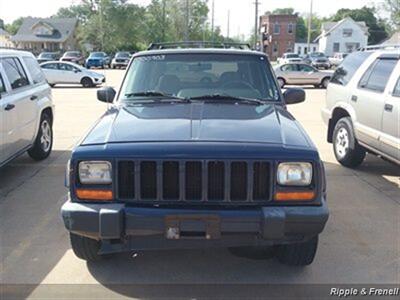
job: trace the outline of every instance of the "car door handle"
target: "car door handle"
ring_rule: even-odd
[[[30,98],[31,101],[33,101],[39,98],[38,97],[37,95],[32,95]]]
[[[7,104],[4,109],[7,111],[9,111],[15,108],[15,105],[11,104]]]
[[[393,105],[389,104],[385,104],[384,109],[384,110],[388,112],[392,112],[393,110]]]
[[[358,98],[356,95],[352,95],[351,99],[353,102],[357,102]]]

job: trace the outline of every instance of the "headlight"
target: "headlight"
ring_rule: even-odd
[[[277,174],[278,185],[293,186],[307,186],[311,184],[312,178],[312,163],[294,162],[288,163],[280,163],[278,167]]]
[[[111,174],[112,168],[111,163],[106,161],[83,161],[79,163],[79,179],[82,184],[111,184],[112,182]]]

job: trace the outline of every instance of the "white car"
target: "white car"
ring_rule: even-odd
[[[332,66],[337,66],[341,64],[348,54],[346,53],[335,53],[334,56],[329,58],[329,61]]]
[[[298,54],[294,53],[284,53],[282,57],[277,59],[278,64],[296,63],[298,63],[302,62],[302,59]]]
[[[83,87],[92,87],[101,84],[105,82],[105,77],[104,75],[87,69],[74,63],[66,62],[53,61],[51,62],[47,62],[40,65],[45,75],[48,82],[52,87],[57,84],[82,84]]]
[[[47,158],[51,153],[53,141],[53,136],[52,127],[54,115],[54,108],[51,94],[51,90],[41,69],[35,57],[30,53],[21,51],[9,50],[0,50],[0,167],[4,165],[16,157],[26,152],[35,160],[41,160]]]
[[[337,69],[332,77],[327,90],[326,107],[322,109],[322,116],[328,127],[327,139],[333,146],[334,153],[338,162],[347,167],[356,167],[362,163],[367,152],[378,155],[400,165],[400,54],[398,50],[388,50],[383,48],[382,50],[374,51],[368,49],[350,54]]]

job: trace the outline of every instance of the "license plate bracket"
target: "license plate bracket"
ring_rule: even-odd
[[[183,239],[202,239],[211,240],[220,239],[221,235],[220,220],[219,216],[215,215],[170,215],[165,217],[165,237],[172,240]]]

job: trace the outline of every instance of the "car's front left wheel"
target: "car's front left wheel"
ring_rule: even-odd
[[[276,254],[279,261],[284,264],[294,266],[303,266],[310,265],[313,261],[315,257],[318,245],[318,236],[316,236],[311,239],[307,241],[302,243],[298,243],[283,245],[279,246]]]
[[[52,149],[53,141],[52,120],[48,113],[44,112],[41,117],[40,122],[39,128],[33,147],[30,149],[28,151],[29,156],[35,160],[39,161],[47,158],[50,154]]]
[[[89,77],[84,77],[81,81],[82,86],[85,87],[92,87],[94,85],[92,79],[88,78]]]

